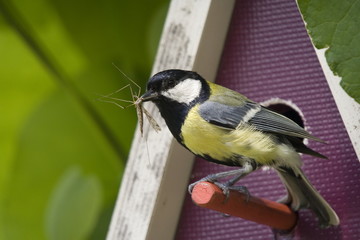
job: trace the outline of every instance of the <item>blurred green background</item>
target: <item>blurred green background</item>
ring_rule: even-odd
[[[0,201],[0,239],[67,239],[101,239],[105,238],[136,124],[136,114],[134,108],[121,109],[115,105],[98,101],[99,95],[109,94],[130,83],[112,64],[113,63],[143,87],[149,76],[168,6],[168,0],[139,1],[125,0],[107,0],[103,1],[91,0],[0,0]],[[129,91],[125,89],[115,97],[131,99]]]

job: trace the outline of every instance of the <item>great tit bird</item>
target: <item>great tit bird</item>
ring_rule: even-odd
[[[311,208],[318,217],[321,226],[326,227],[339,224],[339,218],[335,212],[321,195],[314,188],[301,170],[302,163],[299,152],[321,158],[327,158],[306,146],[303,142],[304,138],[322,142],[319,138],[314,137],[293,121],[254,102],[237,92],[207,81],[195,72],[175,69],[171,69],[157,73],[149,79],[146,93],[140,97],[142,102],[151,101],[156,104],[169,129],[178,142],[194,154],[208,161],[220,164],[240,167],[235,170],[210,175],[200,180],[210,181],[216,183],[223,177],[234,176],[231,180],[223,184],[219,184],[225,192],[230,188],[241,178],[262,166],[270,166],[276,170],[288,191],[287,203],[296,211],[302,208]]]

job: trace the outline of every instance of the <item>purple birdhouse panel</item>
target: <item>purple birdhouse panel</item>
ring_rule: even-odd
[[[273,109],[288,112],[294,111],[299,117],[298,121],[290,112],[290,117],[304,126],[311,134],[324,140],[327,144],[311,141],[307,145],[330,159],[323,159],[302,155],[303,170],[311,182],[337,213],[340,219],[340,226],[320,229],[316,217],[310,210],[300,210],[299,221],[294,233],[294,239],[360,239],[360,165],[328,86],[298,9],[294,0],[240,0],[236,2],[216,81],[217,83],[237,91],[258,102],[274,103]],[[178,227],[176,239],[180,240],[197,239],[225,240],[240,239],[271,239],[274,235],[269,227],[234,217],[226,217],[220,213],[196,206],[187,194]],[[286,191],[277,174],[272,169],[260,169],[241,180],[238,184],[247,187],[251,195],[276,201],[285,195]],[[189,181],[193,182],[209,174],[228,170],[233,168],[217,165],[197,158]]]

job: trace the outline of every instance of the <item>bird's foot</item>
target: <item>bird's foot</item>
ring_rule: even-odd
[[[208,176],[203,178],[193,183],[188,186],[188,191],[191,195],[193,190],[193,189],[195,186],[196,185],[201,182],[206,182],[215,183],[216,181],[215,179],[211,178],[211,175]]]
[[[232,185],[228,182],[224,183],[218,182],[214,182],[214,184],[220,188],[225,196],[225,202],[229,199],[230,191],[231,190],[232,190],[244,193],[246,196],[246,201],[249,201],[250,196],[250,192],[248,190],[246,186],[234,186]]]
[[[230,191],[231,190],[239,191],[245,193],[247,196],[247,201],[251,195],[245,186],[234,186],[234,184],[247,175],[253,171],[254,169],[253,165],[249,163],[247,163],[241,168],[224,172],[217,173],[209,175],[189,185],[188,188],[189,193],[191,194],[195,185],[201,182],[208,182],[213,183],[218,186],[222,190],[226,197],[226,199],[228,199]],[[218,180],[223,178],[230,177],[230,176],[234,176],[233,178],[224,183],[222,183]]]

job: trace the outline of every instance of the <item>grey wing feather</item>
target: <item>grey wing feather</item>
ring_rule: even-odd
[[[200,115],[208,122],[218,126],[231,129],[235,129],[244,119],[246,115],[250,110],[254,109],[254,110],[258,109],[254,116],[244,121],[246,121],[260,131],[284,135],[311,139],[316,141],[323,142],[321,139],[314,137],[293,121],[277,113],[263,107],[256,103],[249,100],[247,101],[239,102],[239,106],[229,106],[223,103],[212,101],[209,100],[200,105],[199,110]]]
[[[235,129],[239,124],[249,110],[256,107],[257,104],[253,103],[245,104],[242,106],[230,106],[220,103],[211,101],[207,101],[200,105],[199,112],[203,119],[204,119],[208,122],[218,126],[227,128],[231,129]]]
[[[284,116],[263,107],[262,107],[260,111],[251,119],[250,118],[249,122],[258,129],[265,132],[271,132],[284,135],[310,139],[321,142],[325,142],[318,138],[313,136],[301,127],[296,123]]]

